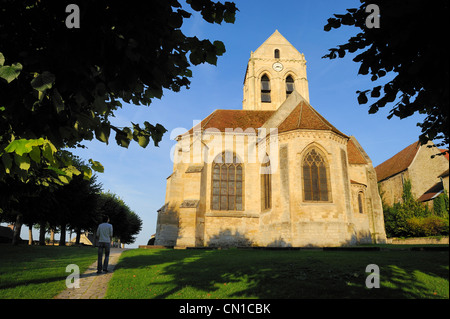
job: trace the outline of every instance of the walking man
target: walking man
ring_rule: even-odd
[[[113,228],[109,221],[110,221],[108,216],[103,216],[103,222],[98,226],[96,235],[98,239],[98,258],[97,273],[99,274],[103,272],[108,272],[108,267],[110,251],[110,247],[112,239],[113,233]],[[105,256],[103,264],[102,263],[103,250],[105,250]]]

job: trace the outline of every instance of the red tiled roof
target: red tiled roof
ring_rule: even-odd
[[[273,115],[275,111],[236,110],[228,110],[220,109],[214,111],[203,120],[196,126],[190,129],[186,134],[191,134],[196,130],[216,129],[224,133],[226,129],[236,130],[238,127],[244,131],[249,128],[253,128],[257,133],[257,128],[261,128],[268,119]],[[278,127],[278,133],[299,129],[322,130],[329,130],[347,138],[349,137],[338,130],[308,104],[302,101],[286,118]],[[368,164],[365,158],[361,153],[353,142],[349,138],[348,145],[348,156],[349,164]]]
[[[443,157],[444,155],[446,159],[449,160],[449,153],[447,149],[439,149],[439,150],[441,153],[448,152],[443,155]]]
[[[443,186],[441,182],[438,182],[429,189],[422,195],[420,196],[418,200],[421,202],[424,202],[432,199],[438,196],[443,190]]]
[[[267,120],[272,116],[275,111],[228,110],[215,110],[197,125],[183,135],[191,134],[196,130],[216,129],[224,133],[226,129],[236,130],[238,127],[244,131],[249,128],[253,128],[256,134],[258,128],[262,127]],[[321,115],[308,104],[304,102],[300,102],[298,106],[294,109],[278,127],[278,133],[299,129],[322,130],[329,130],[347,138],[349,137],[341,132],[332,125]],[[368,164],[365,158],[361,153],[351,139],[349,138],[347,148],[348,160],[349,164]]]
[[[196,126],[183,135],[192,134],[194,130],[216,129],[224,133],[226,129],[231,129],[236,130],[238,127],[244,131],[249,128],[253,128],[257,133],[257,128],[262,127],[265,122],[273,115],[275,111],[236,110],[228,110],[220,109],[214,111],[204,119]],[[286,118],[278,127],[278,133],[299,129],[322,130],[329,130],[343,136],[348,138],[349,137],[338,130],[308,104],[302,101]],[[348,147],[348,156],[349,164],[368,164],[365,158],[361,153],[353,142],[349,138]]]
[[[438,176],[439,178],[447,176],[449,176],[449,169],[445,170],[442,174]]]
[[[361,153],[351,139],[349,139],[347,145],[347,150],[348,160],[349,164],[367,164],[367,162],[363,155]]]
[[[219,109],[221,110],[216,110],[204,119],[200,124],[202,130],[208,129],[216,129],[225,132],[225,129],[232,129],[234,130],[238,128],[242,129],[244,131],[249,128],[253,128],[255,131],[262,126],[273,113],[275,111],[265,111],[243,110],[227,110]],[[200,129],[197,125],[186,134],[192,134],[194,129]]]
[[[330,130],[342,136],[347,137],[346,135],[341,132],[337,129],[331,124],[321,115],[308,104],[302,101],[287,117],[278,127],[278,133],[299,129],[322,130]]]
[[[208,116],[197,126],[191,129],[187,134],[192,134],[194,130],[201,128],[203,130],[210,128],[218,129],[223,132],[227,129],[233,129],[240,128],[244,131],[249,128],[257,129],[263,126],[263,125],[275,111],[236,110],[216,110]],[[299,104],[278,127],[278,133],[299,129],[322,130],[330,130],[345,137],[348,137],[338,130],[308,104],[301,101]]]
[[[413,160],[420,146],[419,142],[415,142],[410,145],[389,159],[375,167],[377,175],[377,181],[379,182],[390,177],[399,173],[407,169]]]

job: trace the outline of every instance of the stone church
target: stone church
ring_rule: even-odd
[[[158,211],[155,245],[187,247],[220,246],[246,246],[303,247],[352,245],[359,243],[384,243],[386,239],[381,201],[378,191],[376,174],[370,159],[356,139],[343,133],[326,120],[309,102],[309,96],[305,57],[284,38],[279,32],[275,31],[255,52],[251,52],[244,81],[242,110],[216,110],[184,134],[178,136],[173,156],[174,165],[173,172],[167,179],[165,203]]]

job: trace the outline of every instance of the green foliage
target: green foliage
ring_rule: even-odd
[[[448,218],[445,218],[438,216],[431,215],[426,217],[413,217],[408,219],[407,222],[408,227],[409,235],[413,237],[425,237],[430,236],[447,235],[448,237],[449,231],[449,222]]]
[[[406,222],[408,218],[407,211],[401,208],[401,204],[395,203],[393,207],[389,207],[384,209],[384,214],[385,228],[387,237],[406,237],[408,234],[408,228]]]
[[[32,181],[37,185],[49,186],[52,182],[61,185],[69,182],[73,177],[82,174],[85,179],[89,179],[92,174],[92,170],[103,173],[104,167],[98,162],[89,159],[90,166],[83,164],[78,169],[73,165],[71,156],[68,156],[68,152],[59,152],[53,144],[47,139],[40,138],[38,139],[15,139],[8,144],[0,154],[1,162],[5,171],[0,171],[0,181],[6,174],[11,177],[15,177],[22,182],[28,183]],[[47,170],[48,174],[41,175],[37,174],[39,170]]]
[[[131,244],[136,240],[135,236],[139,233],[142,228],[142,221],[138,215],[130,209],[128,205],[119,197],[115,194],[107,192],[108,193],[102,193],[100,197],[97,209],[100,215],[106,215],[110,218],[110,222],[113,226],[114,237],[120,239],[120,242],[124,244]]]
[[[447,192],[446,193],[445,189],[443,194],[441,194],[433,200],[433,208],[434,212],[437,216],[444,217],[448,217],[449,215],[449,198]]]
[[[30,82],[32,87],[36,90],[40,92],[44,92],[52,87],[55,81],[55,76],[51,73],[47,71],[45,71],[41,74],[36,74],[36,77]]]
[[[212,23],[233,23],[237,9],[233,2],[220,3],[209,0],[186,0],[187,5],[183,7],[177,0],[168,0],[113,2],[102,0],[77,2],[80,8],[80,29],[68,29],[65,23],[67,1],[38,1],[19,3],[9,0],[0,0],[0,157],[6,147],[19,151],[4,157],[0,162],[0,181],[8,174],[17,175],[24,181],[34,168],[33,162],[50,167],[55,173],[64,172],[63,166],[69,166],[56,157],[52,157],[45,145],[38,145],[40,149],[30,147],[30,141],[45,141],[46,145],[59,149],[83,146],[82,141],[95,139],[108,144],[111,133],[115,135],[116,144],[126,148],[133,139],[142,147],[146,147],[152,139],[156,147],[166,131],[163,125],[146,122],[142,125],[132,123],[131,127],[119,127],[112,125],[109,119],[118,108],[122,107],[122,102],[148,106],[154,98],[161,99],[164,89],[178,92],[182,88],[189,88],[192,73],[191,66],[203,63],[217,64],[217,57],[225,54],[225,45],[220,41],[201,40],[194,36],[188,37],[180,30],[184,20],[193,16],[187,9],[199,12],[206,21]],[[93,160],[89,169],[100,171],[104,169]],[[61,175],[60,181],[70,181],[70,176]],[[86,176],[90,175],[87,169],[81,169]]]
[[[388,237],[415,237],[448,235],[449,231],[449,219],[448,210],[445,212],[440,211],[439,207],[437,212],[435,206],[432,212],[426,205],[417,201],[413,196],[411,190],[411,183],[409,180],[405,180],[403,188],[402,198],[402,202],[397,202],[391,207],[383,206],[386,233]],[[443,200],[445,203],[445,198]]]
[[[164,89],[177,92],[189,86],[192,75],[191,65],[204,63],[217,64],[217,57],[225,54],[225,45],[220,41],[201,40],[194,36],[188,38],[180,29],[184,20],[192,17],[187,8],[201,13],[202,17],[210,23],[233,23],[237,9],[233,2],[220,3],[209,0],[186,0],[186,11],[177,0],[131,1],[81,0],[76,3],[80,8],[81,28],[69,29],[65,25],[67,1],[26,1],[0,0],[0,204],[1,218],[23,217],[33,224],[38,216],[41,221],[56,220],[61,227],[70,222],[69,214],[55,217],[49,209],[50,203],[63,206],[64,200],[58,201],[53,192],[59,192],[70,198],[60,187],[81,183],[80,178],[91,179],[93,171],[104,172],[102,163],[90,159],[89,164],[75,165],[72,157],[66,155],[69,149],[83,146],[83,142],[95,138],[108,144],[111,134],[115,134],[116,144],[127,148],[132,140],[145,148],[152,139],[156,147],[167,130],[160,124],[153,125],[146,121],[141,125],[133,123],[130,127],[119,127],[112,125],[109,119],[122,106],[122,102],[149,106],[152,100],[162,98]],[[134,241],[131,235],[140,230],[139,218],[128,210],[126,217],[130,228],[122,231],[123,242]],[[38,210],[37,197],[47,195],[48,203],[40,202],[45,209]]]
[[[18,77],[23,68],[23,66],[19,63],[15,63],[9,66],[8,65],[4,65],[5,59],[4,55],[0,52],[0,78],[2,78],[7,81],[8,84]]]
[[[109,215],[113,224],[115,237],[120,238],[122,243],[129,244],[135,242],[135,237],[140,231],[142,227],[142,221],[139,216],[130,209],[117,195],[109,193],[102,194],[101,185],[96,182],[96,175],[87,178],[80,172],[88,166],[83,161],[69,152],[58,151],[58,156],[74,164],[69,168],[73,171],[68,173],[68,168],[58,173],[59,178],[63,179],[69,173],[73,175],[70,179],[63,182],[37,185],[33,183],[24,183],[10,178],[5,182],[0,181],[0,221],[15,223],[18,213],[22,216],[24,224],[29,225],[37,224],[43,226],[47,225],[54,230],[61,230],[70,229],[79,234],[84,230],[93,232],[101,222],[102,215]],[[104,168],[97,162],[92,161],[91,165],[99,170]],[[40,169],[45,172],[49,170]]]
[[[432,6],[421,0],[414,0],[408,1],[408,5],[400,1],[382,0],[361,0],[361,7],[348,9],[345,14],[334,14],[324,27],[325,32],[345,26],[353,26],[361,32],[348,39],[348,42],[331,49],[324,57],[329,59],[342,58],[347,54],[354,54],[353,62],[360,63],[358,74],[371,76],[372,81],[383,79],[387,74],[394,75],[392,80],[380,85],[375,85],[372,89],[357,91],[359,104],[367,104],[368,96],[378,99],[369,106],[369,114],[375,113],[387,105],[395,103],[390,111],[389,119],[395,116],[401,119],[411,116],[415,113],[426,114],[426,118],[422,122],[417,124],[422,130],[418,140],[423,144],[430,140],[443,139],[437,146],[448,145],[448,113],[450,80],[449,71],[449,61],[445,50],[442,50],[443,39],[448,38],[449,32],[446,21],[449,14],[449,2],[445,0],[434,1]],[[365,10],[369,4],[378,6],[380,14],[380,28],[370,28],[365,24],[370,14]]]

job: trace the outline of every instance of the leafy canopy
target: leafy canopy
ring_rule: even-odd
[[[390,103],[395,103],[390,111],[388,118],[396,116],[402,119],[410,116],[417,112],[427,115],[423,122],[417,124],[421,129],[419,140],[423,144],[430,140],[441,139],[441,143],[435,146],[448,145],[449,76],[449,61],[446,50],[442,48],[449,35],[448,28],[449,4],[448,0],[438,0],[431,2],[419,0],[404,1],[392,0],[361,0],[362,5],[358,8],[347,9],[347,14],[335,14],[324,27],[325,31],[339,28],[343,25],[353,26],[358,28],[362,31],[349,39],[347,43],[331,49],[324,57],[329,59],[342,58],[349,53],[358,53],[352,60],[360,64],[359,74],[366,75],[371,74],[371,81],[376,81],[390,73],[396,74],[394,78],[383,85],[378,85],[363,91],[357,91],[359,104],[367,104],[369,95],[377,100],[369,106],[369,113],[373,114]],[[366,8],[370,3],[378,6],[380,14],[379,18],[380,23],[379,28],[368,28],[366,24],[367,19],[371,20],[370,11],[366,13]]]
[[[81,0],[75,2],[79,7],[80,28],[67,28],[65,21],[67,17],[66,6],[74,1],[28,1],[0,0],[0,180],[7,175],[18,175],[22,181],[27,181],[27,172],[36,164],[51,168],[54,172],[63,173],[69,178],[71,173],[82,173],[56,155],[56,150],[83,146],[83,141],[95,138],[108,144],[113,135],[118,146],[127,147],[133,139],[142,147],[146,147],[151,139],[156,147],[166,130],[160,123],[152,124],[145,120],[143,124],[134,123],[129,127],[118,127],[111,124],[110,119],[118,108],[122,108],[122,102],[148,106],[154,98],[161,99],[164,89],[177,92],[184,87],[188,89],[192,75],[191,65],[204,63],[217,64],[217,57],[225,53],[225,45],[220,41],[201,40],[194,36],[186,36],[180,29],[184,20],[192,16],[188,8],[200,13],[208,23],[233,23],[237,9],[234,3],[228,2],[222,3],[209,0],[186,0],[184,7],[176,0],[131,1]],[[84,169],[83,174],[88,177],[93,170],[103,171],[101,164],[91,160],[91,166]]]

